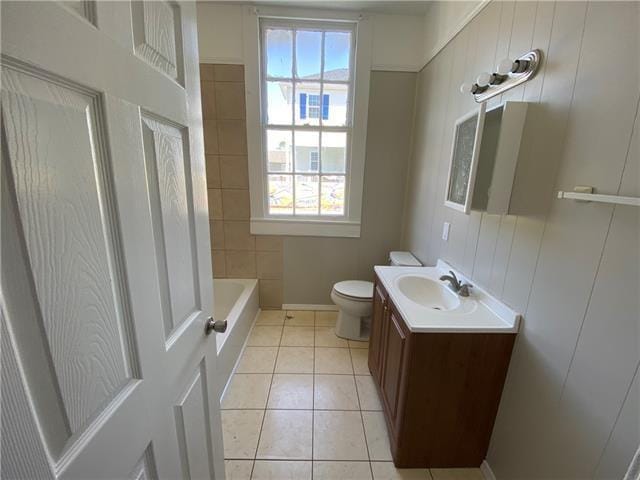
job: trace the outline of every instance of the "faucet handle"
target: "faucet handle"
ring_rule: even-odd
[[[470,288],[471,290],[474,286],[468,283],[463,283],[460,287],[457,294],[463,297],[468,297],[470,293]]]

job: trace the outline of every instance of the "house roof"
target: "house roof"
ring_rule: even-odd
[[[323,77],[325,81],[332,81],[339,80],[343,81],[348,78],[349,72],[349,68],[341,68],[339,69],[335,69],[328,71],[324,72],[324,77]],[[301,77],[304,79],[316,79],[314,74],[309,76]]]

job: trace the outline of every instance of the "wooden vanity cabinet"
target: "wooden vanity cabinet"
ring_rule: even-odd
[[[485,458],[503,387],[516,334],[486,333],[412,333],[404,321],[380,281],[376,277],[368,362],[370,370],[381,397],[394,463],[401,468],[450,467],[478,467]]]

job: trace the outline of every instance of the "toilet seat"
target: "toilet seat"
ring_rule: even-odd
[[[355,280],[349,280],[336,283],[333,288],[335,293],[340,296],[353,301],[363,301],[370,302],[373,297],[374,284],[372,282]]]

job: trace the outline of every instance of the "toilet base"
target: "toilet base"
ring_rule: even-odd
[[[339,312],[335,330],[336,335],[339,337],[351,340],[360,341],[368,341],[370,332],[370,316],[359,317],[345,313],[342,309]]]

